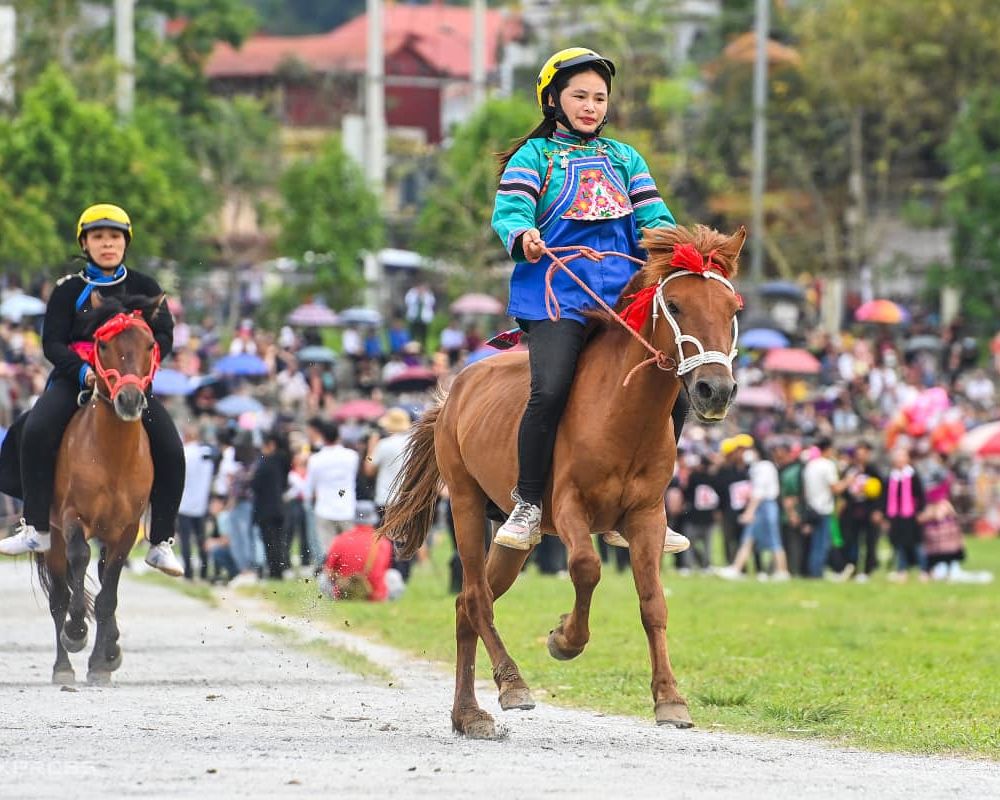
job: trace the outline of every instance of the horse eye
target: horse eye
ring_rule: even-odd
[[[680,315],[680,310],[676,304],[671,301],[667,301],[667,310],[673,315]]]
[[[147,346],[147,350],[151,352],[154,348],[155,347],[155,343],[151,343]]]

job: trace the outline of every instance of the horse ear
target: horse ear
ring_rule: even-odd
[[[747,237],[747,230],[745,226],[741,225],[737,231],[731,236],[718,248],[719,252],[730,259],[731,263],[735,264],[739,256]]]
[[[148,324],[152,325],[153,321],[163,308],[166,308],[166,294],[162,293],[157,296],[149,298],[148,302],[142,306],[142,311],[143,317]]]

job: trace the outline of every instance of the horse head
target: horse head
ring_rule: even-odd
[[[136,422],[148,405],[146,394],[159,363],[159,350],[151,329],[151,323],[162,307],[164,297],[128,296],[121,298],[103,298],[96,291],[90,296],[93,316],[87,323],[85,334],[94,340],[94,367],[97,374],[96,390],[99,396],[109,401],[118,417],[125,422]]]
[[[680,227],[648,229],[643,232],[643,244],[649,255],[647,264],[633,280],[644,286],[650,300],[652,321],[651,343],[671,359],[677,375],[684,383],[693,411],[702,422],[721,421],[726,415],[738,389],[731,369],[736,350],[737,325],[735,316],[742,306],[742,299],[730,281],[738,272],[738,257],[747,235],[743,227],[729,237],[699,224],[691,229]]]

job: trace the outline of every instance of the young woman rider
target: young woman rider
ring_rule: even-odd
[[[526,550],[540,540],[541,502],[550,470],[556,434],[584,341],[584,312],[597,306],[568,276],[557,272],[552,282],[561,310],[561,319],[549,321],[544,305],[544,275],[550,262],[541,247],[576,245],[646,257],[639,243],[640,229],[675,225],[673,217],[660,196],[643,158],[629,145],[599,136],[606,123],[615,65],[591,49],[576,47],[559,51],[546,61],[537,78],[536,96],[544,120],[500,158],[500,178],[492,224],[516,264],[511,281],[509,312],[528,336],[531,392],[518,434],[519,478],[513,494],[516,506],[495,537],[496,544]],[[612,306],[637,267],[632,261],[610,255],[597,264],[580,258],[573,263],[574,272]],[[686,538],[668,528],[664,550],[677,553],[690,546]],[[679,437],[688,402],[682,393],[673,412],[675,435]],[[625,544],[616,533],[605,540],[615,544]]]
[[[123,261],[133,233],[130,218],[122,208],[109,204],[96,204],[84,210],[77,223],[77,240],[87,261],[83,271],[61,278],[49,299],[44,320],[42,339],[44,355],[54,365],[47,387],[25,419],[20,447],[21,481],[24,502],[23,517],[13,536],[0,541],[0,555],[47,551],[50,547],[49,516],[53,498],[55,463],[64,431],[77,408],[78,393],[94,387],[97,374],[69,346],[80,339],[90,311],[92,291],[99,290],[103,298],[139,295],[154,297],[164,293],[154,278],[127,268]],[[151,545],[145,562],[169,575],[180,576],[184,570],[171,548],[175,520],[184,484],[185,466],[182,443],[170,415],[155,397],[150,396],[142,420],[149,439],[154,468],[154,480],[150,497],[151,519],[147,537]],[[173,341],[173,320],[164,302],[150,325],[163,359],[171,353]]]

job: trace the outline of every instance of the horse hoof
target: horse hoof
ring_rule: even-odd
[[[463,719],[453,720],[453,727],[455,731],[471,739],[484,739],[488,740],[502,738],[502,734],[498,734],[494,719],[486,712],[480,710]]]
[[[101,687],[110,687],[112,684],[110,671],[92,671],[88,671],[87,681],[89,685]]]
[[[89,637],[86,628],[81,639],[75,640],[69,637],[65,630],[60,631],[60,643],[68,652],[73,653],[80,652],[87,646]]]
[[[532,698],[530,690],[526,687],[510,687],[499,694],[499,702],[501,709],[505,711],[514,710],[530,710],[535,708],[535,703]]]
[[[123,657],[121,649],[119,648],[115,656],[106,660],[104,667],[109,672],[113,672],[119,669],[122,663]]]
[[[656,704],[655,710],[656,724],[659,726],[671,726],[678,729],[685,729],[692,728],[694,724],[692,720],[686,703],[668,702]]]
[[[569,614],[563,614],[557,627],[551,631],[548,637],[547,642],[548,651],[554,659],[562,661],[570,660],[576,657],[582,653],[584,648],[565,648],[561,646],[558,641],[558,637],[564,637],[563,626]]]
[[[52,680],[53,685],[62,686],[70,686],[75,685],[75,672],[71,669],[57,669],[53,671]]]

